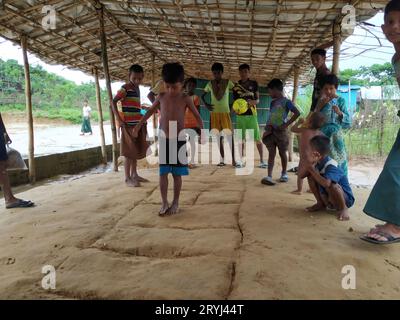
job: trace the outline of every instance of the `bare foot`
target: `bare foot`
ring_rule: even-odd
[[[302,191],[296,190],[295,190],[290,193],[297,195],[302,195]]]
[[[128,187],[139,187],[141,186],[140,182],[136,179],[129,179],[131,178],[125,180],[125,181]]]
[[[134,177],[136,178],[133,178],[140,182],[149,182],[149,180],[138,175],[139,176]]]
[[[310,207],[308,207],[307,206],[306,211],[310,212],[314,212],[326,210],[326,206],[324,204],[320,203],[316,203],[316,204]]]
[[[347,208],[343,210],[339,210],[338,213],[337,217],[338,219],[338,220],[342,221],[346,221],[350,220],[350,215],[349,217],[348,212]]]
[[[163,203],[159,212],[159,216],[166,216],[169,212],[169,204],[167,203]]]
[[[169,214],[171,215],[179,213],[179,205],[177,203],[173,203],[169,209]]]
[[[309,190],[308,188],[307,193],[313,193],[310,188]]]

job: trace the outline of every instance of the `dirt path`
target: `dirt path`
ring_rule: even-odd
[[[147,169],[142,173],[152,181],[137,190],[121,185],[122,173],[110,173],[98,174],[56,185],[45,185],[24,192],[21,196],[36,200],[37,207],[27,210],[0,210],[0,298],[33,298],[68,299],[72,298],[153,299],[277,299],[358,298],[400,299],[400,246],[378,247],[361,242],[357,237],[376,222],[361,213],[369,190],[356,189],[357,205],[351,212],[351,222],[339,222],[329,213],[310,214],[302,210],[313,202],[311,195],[295,196],[288,193],[295,187],[295,176],[291,176],[289,184],[281,184],[271,188],[259,184],[265,170],[257,169],[251,176],[236,176],[232,167],[204,166],[191,171],[191,175],[185,179],[181,198],[182,212],[175,216],[161,218],[157,216],[159,205],[158,177],[155,169]],[[345,290],[341,288],[342,268],[345,264],[355,266],[357,274],[357,290]],[[53,265],[56,269],[57,290],[47,291],[41,288],[42,270],[43,265]]]

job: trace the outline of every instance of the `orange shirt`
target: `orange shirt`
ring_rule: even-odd
[[[199,126],[195,117],[192,111],[188,108],[186,108],[184,123],[184,128],[198,128]],[[200,113],[200,98],[196,95],[191,96],[194,105]]]

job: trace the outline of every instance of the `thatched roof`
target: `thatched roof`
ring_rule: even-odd
[[[110,71],[112,79],[125,79],[127,70],[132,63],[140,63],[147,71],[145,82],[150,83],[151,75],[152,58],[154,54],[157,79],[161,65],[167,61],[179,61],[183,63],[188,74],[201,78],[210,78],[210,67],[213,62],[222,62],[225,66],[226,74],[236,78],[238,65],[242,63],[249,63],[252,67],[253,76],[263,83],[274,77],[289,79],[293,74],[294,67],[309,67],[309,51],[315,47],[332,40],[332,27],[337,17],[341,15],[341,8],[350,2],[356,7],[357,21],[366,20],[372,16],[388,2],[384,0],[335,0],[294,1],[290,0],[109,0],[49,0],[45,1],[33,0],[1,0],[0,5],[0,36],[18,43],[21,34],[28,36],[28,50],[47,62],[53,64],[60,64],[92,74],[93,66],[98,68],[101,76],[101,47],[99,37],[99,22],[95,6],[102,4],[104,9]],[[42,18],[46,15],[42,11],[43,5],[53,5],[57,13],[56,30],[44,30],[41,24]]]

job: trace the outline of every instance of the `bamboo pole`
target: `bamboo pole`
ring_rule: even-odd
[[[295,67],[294,72],[294,80],[293,89],[292,100],[293,104],[295,104],[297,97],[298,93],[299,81],[300,72],[299,67]],[[289,162],[292,162],[293,160],[293,151],[294,139],[294,135],[291,131],[289,134]]]
[[[334,26],[333,27],[333,56],[332,73],[338,76],[339,72],[340,51],[341,49],[341,33],[340,29],[341,27],[339,22],[335,22]]]
[[[115,119],[112,108],[113,98],[111,86],[111,81],[109,71],[107,50],[106,37],[104,27],[104,18],[103,5],[100,4],[100,6],[96,8],[98,15],[100,23],[100,31],[101,49],[102,60],[105,78],[106,82],[106,86],[109,98],[109,107],[110,119],[112,135],[112,142],[113,168],[116,173],[118,170],[118,156],[117,143],[116,128]]]
[[[155,156],[158,156],[158,150],[157,141],[158,141],[156,132],[157,130],[158,124],[158,120],[157,115],[155,112],[152,117],[153,127],[154,141],[155,151]],[[151,76],[152,86],[154,88],[156,82],[155,77],[155,56],[153,53],[152,58],[152,72]]]
[[[21,36],[21,44],[23,55],[24,66],[25,84],[26,111],[27,112],[28,128],[29,142],[28,151],[29,157],[28,155],[29,167],[29,179],[31,183],[36,183],[36,171],[34,155],[34,132],[33,123],[31,91],[30,72],[29,63],[27,53],[27,40],[25,36]]]
[[[101,103],[101,92],[99,83],[98,72],[97,68],[95,66],[94,71],[95,84],[96,92],[96,102],[99,118],[99,126],[100,132],[101,146],[102,160],[103,164],[107,164],[107,155],[105,143],[105,139],[103,123],[103,115]]]

